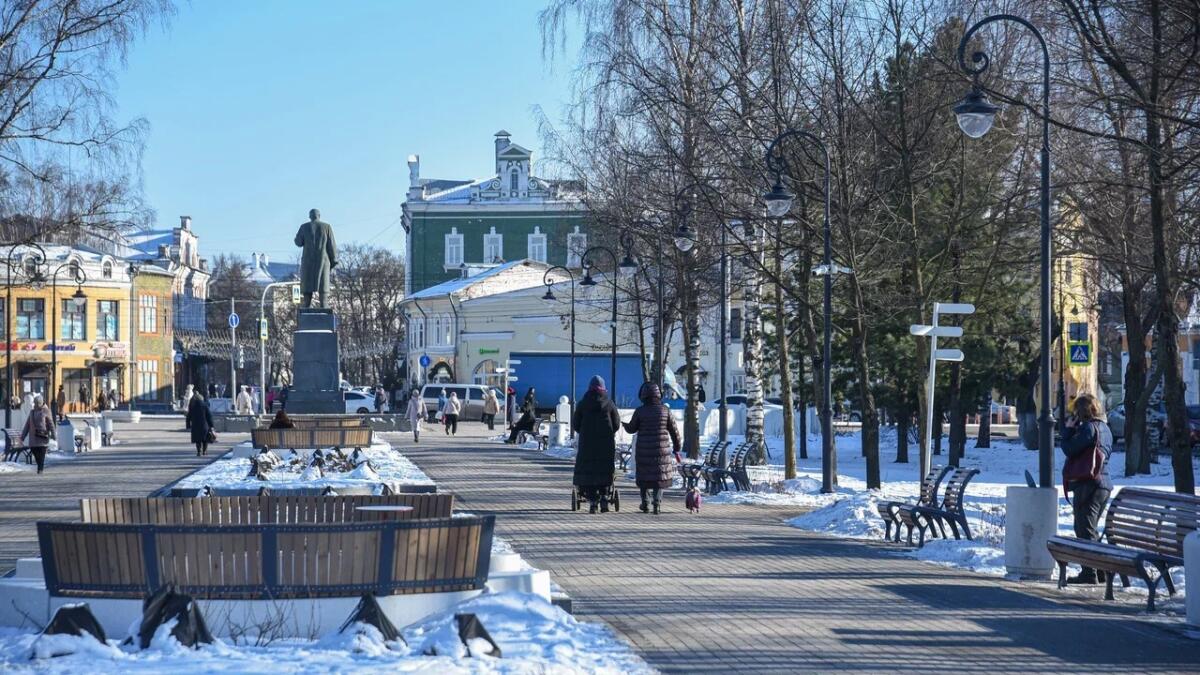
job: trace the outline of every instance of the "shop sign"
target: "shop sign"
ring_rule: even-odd
[[[482,348],[482,346],[479,350],[479,355],[499,354],[500,351],[499,348]]]
[[[56,346],[52,343],[38,344],[40,343],[24,343],[12,342],[6,346],[13,351],[30,352],[69,352],[77,350],[75,344],[61,344]]]
[[[96,359],[113,361],[120,360],[128,360],[129,349],[127,344],[122,342],[111,342],[109,343],[98,343],[94,345],[92,349]]]

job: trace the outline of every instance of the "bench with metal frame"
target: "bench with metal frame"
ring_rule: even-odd
[[[712,442],[703,454],[703,459],[698,462],[693,461],[681,463],[678,470],[683,480],[685,490],[698,487],[699,481],[705,474],[705,470],[719,467],[720,456],[727,448],[730,442],[717,440]]]
[[[633,443],[623,443],[616,446],[616,460],[620,470],[623,473],[628,472],[630,460],[633,456],[635,451]]]
[[[368,426],[366,417],[357,415],[335,415],[297,415],[289,417],[295,428],[300,429],[325,428],[359,428]],[[260,418],[260,428],[268,428],[272,418]]]
[[[8,461],[19,462],[23,455],[26,464],[33,464],[32,452],[32,448],[23,443],[21,437],[21,432],[14,430],[5,429],[5,438],[4,461]]]
[[[269,449],[278,450],[289,449],[348,448],[362,449],[371,447],[374,433],[370,427],[314,427],[312,428],[278,429],[251,429],[252,446],[256,449]]]
[[[932,466],[928,473],[922,481],[917,505],[926,506],[936,506],[940,485],[953,468],[949,466],[942,467]],[[885,523],[885,541],[892,541],[899,542],[901,534],[901,523],[899,517],[899,509],[903,506],[909,505],[911,503],[896,501],[877,502],[877,512]],[[892,532],[894,527],[895,533],[893,538]]]
[[[200,599],[254,599],[269,600],[324,597],[353,597],[369,592],[380,596],[422,593],[482,590],[488,578],[494,524],[493,516],[308,525],[292,524],[201,525],[103,524],[43,522],[37,524],[46,587],[52,597],[142,598],[165,584],[175,584],[179,591]]]
[[[1158,584],[1164,582],[1169,594],[1174,595],[1175,591],[1169,569],[1183,566],[1183,542],[1187,535],[1200,529],[1200,497],[1143,488],[1126,487],[1120,490],[1109,505],[1101,542],[1058,536],[1048,538],[1047,548],[1059,566],[1059,588],[1066,586],[1066,564],[1075,563],[1107,572],[1105,600],[1113,600],[1113,577],[1120,575],[1123,586],[1128,587],[1130,574],[1144,580],[1148,590],[1147,610],[1153,612]],[[1150,570],[1156,570],[1156,575],[1152,578]]]
[[[402,519],[450,518],[453,507],[453,495],[446,493],[423,494],[295,496],[266,495],[260,496],[222,496],[183,498],[97,498],[80,500],[81,522],[100,524],[171,524],[198,525],[283,523],[290,524],[352,522],[363,520],[365,512],[358,509],[364,506],[411,506],[414,510],[394,513],[394,517]]]
[[[924,545],[927,531],[931,536],[938,534],[943,538],[947,538],[946,528],[948,524],[955,539],[972,539],[964,508],[965,489],[972,478],[980,472],[977,468],[955,468],[946,481],[946,486],[940,505],[905,504],[898,508],[897,515],[900,521],[907,529],[907,543],[911,545],[914,528],[919,534],[918,548]]]
[[[747,491],[751,489],[750,482],[746,468],[749,455],[758,444],[757,439],[750,439],[738,446],[726,467],[714,467],[705,473],[706,487],[710,494],[716,494],[730,489],[726,479],[732,479],[734,490]],[[718,485],[721,490],[715,490]]]

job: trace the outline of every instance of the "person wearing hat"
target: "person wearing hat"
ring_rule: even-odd
[[[588,390],[578,404],[572,417],[572,424],[578,435],[578,449],[574,468],[573,483],[590,503],[590,513],[608,512],[606,493],[613,483],[615,450],[615,436],[621,425],[619,411],[607,393],[603,378],[596,374],[590,380]]]
[[[653,514],[660,514],[661,490],[672,486],[676,463],[681,462],[680,451],[681,446],[679,433],[670,409],[662,403],[662,394],[657,384],[646,382],[639,389],[639,397],[643,404],[635,410],[631,420],[623,426],[628,433],[637,434],[635,453],[636,483],[641,493],[640,510],[645,513],[650,511],[652,502]]]

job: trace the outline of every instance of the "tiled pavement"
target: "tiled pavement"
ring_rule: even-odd
[[[622,512],[593,515],[568,511],[572,463],[484,441],[476,424],[466,424],[454,442],[432,432],[416,447],[406,433],[388,437],[442,486],[458,494],[458,509],[498,514],[498,532],[533,564],[548,570],[573,598],[577,617],[605,621],[634,644],[651,664],[664,671],[887,672],[1200,672],[1200,640],[1183,637],[1178,620],[1158,621],[1145,618],[1130,603],[1104,605],[1098,597],[1065,599],[1046,584],[1018,584],[919,562],[895,555],[888,547],[806,533],[781,523],[795,510],[757,506],[706,505],[698,517],[685,513],[680,494],[668,493],[665,513],[657,517],[637,512],[634,486],[624,483]]]
[[[238,435],[221,433],[220,442],[211,447],[207,458],[198,458],[183,425],[183,417],[144,417],[140,424],[117,424],[116,429],[119,444],[60,460],[50,459],[42,476],[30,471],[0,474],[0,573],[12,568],[17,558],[37,554],[36,523],[40,520],[78,520],[80,498],[108,496],[143,496],[199,468],[225,451]]]

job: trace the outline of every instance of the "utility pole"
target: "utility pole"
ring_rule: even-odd
[[[236,326],[237,326],[235,301],[234,298],[230,298],[230,303],[231,309],[229,317],[229,323],[231,331],[231,351],[230,356],[231,378],[231,389],[230,393],[231,407],[232,408],[237,396],[237,383],[236,360],[237,347]]]

